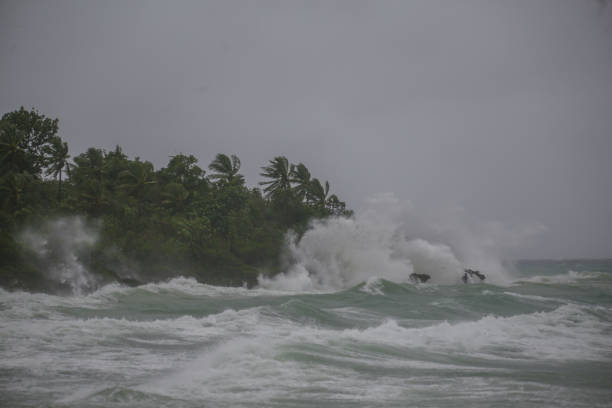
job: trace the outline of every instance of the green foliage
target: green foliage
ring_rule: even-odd
[[[241,164],[239,158],[235,155],[231,155],[231,158],[224,154],[217,154],[217,155],[214,161],[210,163],[209,168],[210,170],[215,172],[210,175],[210,179],[216,180],[220,183],[230,184],[235,183],[242,184],[244,180],[243,176],[238,174]]]
[[[70,169],[68,160],[70,156],[68,153],[68,144],[62,141],[60,137],[55,136],[51,139],[49,144],[44,151],[48,154],[48,166],[46,173],[58,179],[58,200],[62,201],[62,171],[65,170],[69,173]]]
[[[19,110],[5,114],[2,118],[0,128],[1,151],[0,155],[3,171],[8,165],[11,171],[26,171],[35,176],[40,176],[42,170],[48,163],[48,155],[47,148],[58,131],[58,119],[52,120],[40,114],[35,110],[27,111],[22,106]]]
[[[294,194],[301,200],[306,200],[311,190],[311,175],[309,171],[304,164],[300,163],[298,165],[291,168],[290,177],[290,181],[296,185],[293,188]]]
[[[0,168],[3,173],[8,172],[16,172],[25,171],[33,173],[33,169],[30,164],[30,158],[28,152],[22,147],[23,141],[23,133],[18,131],[15,125],[5,121],[0,121],[0,160],[1,166]]]
[[[44,270],[29,260],[28,251],[14,238],[23,226],[65,215],[81,215],[101,222],[101,236],[89,258],[89,265],[103,280],[124,279],[127,269],[131,278],[143,282],[180,275],[190,275],[209,283],[242,285],[255,283],[258,273],[278,273],[278,262],[287,229],[301,233],[308,228],[309,220],[333,215],[346,216],[351,214],[335,194],[329,195],[329,183],[321,184],[302,163],[292,165],[285,156],[277,156],[262,168],[264,194],[257,188],[248,188],[240,172],[241,162],[236,155],[217,154],[208,167],[209,175],[198,165],[198,159],[192,155],[179,154],[171,157],[166,167],[156,170],[150,162],[128,158],[118,145],[112,152],[93,147],[70,160],[68,145],[57,134],[59,121],[46,118],[34,110],[21,110],[5,114],[0,122],[0,269],[0,286],[38,290],[45,286]]]
[[[264,192],[266,193],[266,197],[275,200],[287,200],[291,191],[291,179],[292,167],[289,163],[287,158],[283,156],[278,156],[271,160],[268,166],[262,167],[263,172],[259,174],[268,179],[270,179],[259,183],[261,185],[265,185]]]

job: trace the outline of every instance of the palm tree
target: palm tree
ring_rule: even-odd
[[[120,172],[120,179],[124,182],[118,188],[125,190],[136,198],[138,205],[139,214],[142,214],[144,195],[149,185],[155,184],[153,166],[150,162],[141,162],[137,160],[130,164],[130,169]]]
[[[89,148],[86,152],[79,155],[74,158],[74,161],[76,165],[73,174],[74,177],[79,179],[79,182],[89,179],[96,179],[102,186],[104,183],[104,176],[106,171],[106,167],[104,153],[103,149],[93,148]]]
[[[340,201],[338,197],[334,194],[327,199],[326,207],[330,214],[337,216],[350,216],[354,213],[350,210],[346,210],[346,202]]]
[[[70,176],[71,180],[74,184],[76,190],[81,198],[81,201],[86,205],[85,210],[97,213],[101,212],[103,207],[110,203],[105,186],[106,162],[105,164],[104,150],[96,148],[90,148],[85,152],[73,158],[74,164],[70,167],[72,170]]]
[[[237,174],[240,169],[241,163],[239,158],[235,155],[231,155],[231,158],[224,154],[220,153],[219,152],[209,166],[209,170],[216,172],[212,174],[211,173],[210,178],[218,180],[220,182],[229,184],[238,182],[241,183],[245,180],[242,175]]]
[[[68,153],[68,145],[66,142],[62,142],[61,138],[56,136],[57,137],[52,138],[49,146],[45,149],[46,153],[50,155],[49,160],[50,165],[47,170],[47,175],[51,175],[57,179],[58,179],[58,201],[61,202],[62,196],[62,172],[65,168],[69,175],[70,168],[68,161],[70,157]]]
[[[311,182],[310,186],[309,199],[315,206],[321,209],[325,209],[328,199],[328,195],[330,186],[328,181],[325,182],[325,187],[323,187],[319,180],[315,177]]]
[[[129,165],[128,157],[123,152],[122,148],[118,145],[116,145],[115,149],[109,152],[104,154],[104,161],[102,171],[105,177],[105,185],[109,190],[114,192],[118,186],[115,181],[120,178],[120,174],[124,171],[128,169]]]
[[[309,171],[304,164],[300,163],[296,166],[292,166],[290,174],[291,177],[290,182],[297,184],[293,188],[297,198],[302,201],[307,197],[310,191],[311,187],[311,175]]]
[[[261,185],[267,185],[264,189],[266,198],[277,199],[291,191],[291,174],[294,166],[290,165],[286,157],[282,156],[278,156],[271,160],[269,166],[262,167],[263,172],[259,175],[271,179],[258,183]]]

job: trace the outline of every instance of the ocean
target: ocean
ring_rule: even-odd
[[[89,293],[64,296],[0,291],[0,405],[4,407],[583,407],[612,407],[612,261],[523,261],[511,266],[505,283],[409,283],[371,277],[349,287],[291,290],[268,284],[255,289],[207,286],[189,278],[176,278],[166,282],[131,288],[112,283]]]

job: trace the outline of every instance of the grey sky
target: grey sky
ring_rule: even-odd
[[[73,156],[92,146],[110,149],[119,143],[130,156],[138,155],[159,167],[166,164],[169,155],[181,152],[197,155],[204,169],[217,152],[239,155],[249,185],[259,182],[259,168],[276,155],[285,155],[293,162],[304,162],[317,177],[329,180],[334,191],[356,209],[373,193],[390,192],[428,213],[461,213],[463,218],[514,231],[527,229],[541,232],[507,250],[507,257],[612,257],[612,8],[594,0],[368,1],[12,1],[0,2],[0,112],[33,106],[48,116],[60,118],[61,135],[69,142]]]

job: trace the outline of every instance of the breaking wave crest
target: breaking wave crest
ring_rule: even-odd
[[[512,362],[537,360],[542,362],[595,361],[610,350],[612,345],[605,333],[607,326],[584,309],[576,306],[562,306],[550,312],[542,312],[504,318],[488,316],[476,321],[454,323],[444,322],[426,327],[405,327],[394,319],[387,319],[377,325],[363,329],[334,330],[308,325],[300,325],[261,314],[247,325],[249,333],[207,348],[194,360],[183,365],[170,374],[138,387],[139,390],[176,398],[187,397],[211,401],[236,397],[236,402],[257,397],[264,401],[275,395],[298,392],[306,377],[317,383],[321,377],[327,378],[326,387],[332,387],[338,395],[342,395],[342,388],[356,390],[363,386],[358,376],[349,376],[346,367],[358,367],[362,370],[408,370],[413,373],[419,370],[461,372],[495,370],[486,368],[484,361]],[[441,353],[448,356],[444,361],[437,361],[433,357]],[[300,370],[294,369],[303,360],[310,364]],[[230,386],[238,379],[242,385],[239,390]],[[248,318],[249,314],[235,317],[242,319]],[[259,376],[250,375],[257,368]],[[393,377],[385,377],[380,381],[388,381]]]
[[[410,206],[404,206],[392,196],[386,196],[371,201],[371,207],[351,218],[333,218],[314,222],[301,238],[290,232],[286,238],[286,267],[285,272],[272,278],[259,276],[259,287],[293,291],[314,290],[337,290],[352,287],[373,277],[377,277],[397,283],[408,282],[412,273],[427,274],[431,276],[430,284],[459,284],[465,268],[480,269],[487,277],[487,282],[501,284],[509,282],[506,271],[494,250],[488,251],[492,240],[474,236],[475,232],[464,226],[448,228],[448,234],[440,234],[440,225],[424,226],[410,210]]]
[[[0,291],[0,359],[5,373],[0,386],[6,406],[18,406],[25,396],[39,405],[79,407],[120,406],[304,406],[315,400],[318,406],[428,406],[434,397],[445,399],[439,406],[507,406],[508,395],[519,396],[517,401],[554,401],[561,397],[576,407],[605,406],[610,396],[608,376],[612,359],[612,300],[607,279],[578,280],[576,285],[518,283],[512,286],[402,284],[373,276],[347,290],[292,293],[282,290],[214,287],[186,277],[132,288],[113,283],[90,293],[68,296]],[[589,286],[599,282],[597,304]]]
[[[609,276],[609,274],[595,271],[577,271],[569,270],[568,273],[551,275],[540,275],[520,279],[520,282],[524,282],[544,284],[571,284],[581,280],[600,278],[605,278]]]

